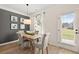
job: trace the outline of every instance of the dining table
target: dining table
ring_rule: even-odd
[[[38,41],[40,37],[40,35],[31,35],[24,33],[23,33],[21,34],[24,40],[28,40],[30,43],[30,45],[32,53],[35,53],[35,45],[34,47],[35,41]]]

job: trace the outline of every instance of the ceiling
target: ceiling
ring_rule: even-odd
[[[0,6],[6,8],[14,10],[19,12],[25,15],[27,15],[27,7],[28,9],[28,14],[30,15],[41,10],[43,10],[48,8],[52,5],[50,4],[29,4],[28,8],[26,5],[27,4],[0,4]]]

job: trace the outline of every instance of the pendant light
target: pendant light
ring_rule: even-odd
[[[26,24],[31,25],[31,19],[25,19],[23,23]],[[28,14],[28,8],[29,4],[26,4],[27,8],[27,16]]]
[[[27,8],[27,16],[28,14],[28,8],[29,4],[26,4]]]

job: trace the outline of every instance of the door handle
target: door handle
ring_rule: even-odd
[[[78,34],[78,32],[74,32],[77,34]]]
[[[79,32],[74,32],[77,34],[79,34]]]
[[[78,29],[75,29],[76,32],[74,33],[79,34]]]
[[[75,29],[75,31],[78,31],[78,29]]]

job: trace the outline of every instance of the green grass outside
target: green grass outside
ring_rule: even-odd
[[[66,39],[73,40],[74,38],[74,30],[70,29],[63,28],[61,34],[62,39]]]

